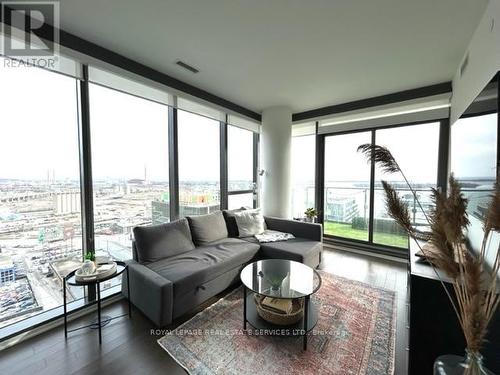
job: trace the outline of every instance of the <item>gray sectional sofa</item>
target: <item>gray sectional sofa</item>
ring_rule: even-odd
[[[314,268],[320,264],[322,248],[322,225],[268,217],[264,217],[268,229],[294,234],[296,238],[285,241],[266,243],[259,243],[254,237],[240,238],[233,211],[220,211],[213,214],[182,219],[166,224],[138,227],[134,228],[133,259],[128,263],[130,280],[124,275],[122,279],[122,292],[131,302],[159,327],[167,326],[176,318],[188,312],[202,303],[239,281],[239,273],[245,265],[257,259],[272,258],[288,259],[304,263]],[[127,285],[130,281],[130,296],[127,295]]]

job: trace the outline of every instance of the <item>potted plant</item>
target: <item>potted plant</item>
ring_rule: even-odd
[[[90,275],[94,273],[97,268],[97,265],[95,261],[95,252],[91,251],[88,251],[84,256],[84,261],[81,267],[81,272],[86,275]]]
[[[311,207],[312,208],[307,208],[304,214],[307,222],[309,222],[313,223],[318,216],[319,213],[315,208]]]
[[[459,184],[451,174],[449,181],[449,194],[433,189],[432,195],[433,207],[428,214],[423,208],[415,192],[390,151],[384,147],[370,144],[359,145],[358,150],[364,153],[368,160],[373,160],[387,173],[400,173],[405,181],[430,227],[429,242],[435,250],[430,252],[416,241],[417,245],[429,262],[442,285],[452,306],[458,320],[467,345],[465,357],[446,355],[436,358],[434,374],[473,374],[493,374],[483,366],[480,352],[489,325],[500,302],[500,295],[497,288],[498,273],[500,269],[500,250],[495,248],[494,261],[491,268],[486,266],[485,258],[489,236],[494,232],[500,232],[500,187],[497,183],[488,208],[484,224],[484,236],[479,253],[475,253],[466,247],[465,232],[469,224],[467,210],[467,199],[463,197]],[[387,181],[382,181],[389,215],[415,240],[418,232],[412,224],[407,203],[400,198],[396,190]],[[452,292],[449,291],[436,269],[444,271],[452,280]]]
[[[97,269],[97,264],[96,260],[95,251],[91,250],[88,250],[84,257],[84,260],[88,260],[94,263],[94,264]]]

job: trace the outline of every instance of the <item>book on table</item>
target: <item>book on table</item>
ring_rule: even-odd
[[[271,311],[283,314],[289,314],[292,310],[293,306],[292,301],[291,299],[285,299],[269,297],[265,297],[262,301],[261,304],[266,308]]]

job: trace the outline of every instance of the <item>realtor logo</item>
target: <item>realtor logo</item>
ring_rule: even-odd
[[[10,57],[17,58],[29,64],[46,67],[53,67],[57,61],[59,45],[59,1],[2,1],[2,39],[3,54]]]

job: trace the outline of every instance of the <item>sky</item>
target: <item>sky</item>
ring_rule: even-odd
[[[376,144],[387,147],[391,152],[411,182],[416,183],[437,183],[437,171],[439,139],[439,122],[411,126],[376,130]],[[451,153],[451,169],[458,178],[490,177],[495,178],[496,154],[496,113],[472,118],[460,119],[452,126]],[[325,180],[330,182],[355,181],[369,181],[370,172],[369,167],[364,156],[356,151],[359,145],[371,142],[371,133],[369,131],[325,137]],[[292,141],[292,182],[297,183],[314,182],[314,136],[295,137]],[[402,181],[400,174],[385,174],[376,167],[376,180]]]
[[[146,170],[146,179],[157,181],[168,181],[169,177],[168,160],[168,107],[97,85],[91,84],[89,89],[90,107],[92,167],[94,180],[107,179],[144,179]]]
[[[364,157],[356,151],[358,146],[366,143],[370,143],[371,139],[371,132],[356,133],[334,136],[330,136],[325,139],[325,181],[370,181],[370,168]]]
[[[178,111],[178,136],[179,158],[179,182],[196,180],[220,181],[220,167],[219,154],[220,156],[219,124],[217,121],[199,116],[185,111]]]
[[[430,123],[406,127],[383,129],[376,131],[376,144],[387,147],[391,152],[402,170],[410,181],[414,183],[437,183],[438,156],[439,140],[439,122]],[[401,181],[402,177],[398,174],[387,174],[378,169],[376,171],[376,180]]]
[[[0,109],[2,116],[0,131],[0,178],[47,180],[47,170],[58,179],[78,179],[79,172],[77,105],[77,87],[75,79],[36,68],[6,68],[0,58]],[[92,162],[94,180],[109,179],[141,179],[146,178],[152,181],[169,181],[168,156],[168,110],[167,106],[96,85],[89,84]],[[220,173],[219,152],[219,122],[180,110],[178,114],[179,128],[179,176],[181,181],[219,180]],[[252,180],[253,166],[252,152],[253,148],[252,132],[229,126],[229,136],[228,145],[230,154],[229,171],[230,179],[238,180],[247,179]]]
[[[315,175],[315,135],[310,135],[306,136],[292,137],[291,175],[292,183],[296,184],[307,183],[314,183]]]
[[[0,122],[0,178],[33,179],[47,179],[47,169],[55,170],[56,178],[79,178],[78,145],[77,107],[76,98],[76,80],[36,68],[4,67],[2,58],[0,58],[0,113],[2,114]]]
[[[451,168],[457,178],[490,177],[494,179],[496,175],[497,121],[497,114],[491,114],[487,115],[460,119],[452,126],[451,149]]]
[[[229,183],[232,181],[253,181],[253,152],[249,151],[253,149],[253,133],[250,131],[232,126],[228,126],[228,177]]]

